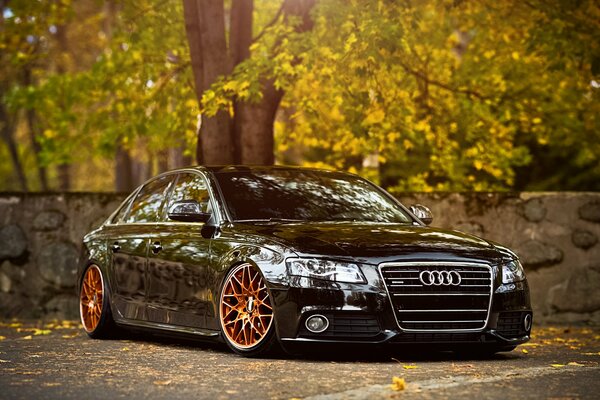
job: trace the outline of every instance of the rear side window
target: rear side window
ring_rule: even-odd
[[[201,204],[203,212],[209,212],[210,198],[206,183],[201,176],[191,173],[181,173],[171,195],[167,209],[169,211],[175,202],[185,200],[195,200]]]
[[[159,217],[169,185],[174,176],[175,175],[168,175],[156,179],[146,184],[140,191],[136,197],[124,222],[129,223],[138,223],[155,222],[159,220]]]

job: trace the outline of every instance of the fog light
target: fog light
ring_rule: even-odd
[[[531,329],[532,323],[532,315],[530,314],[526,314],[523,322],[523,326],[525,331],[527,332]]]
[[[308,330],[313,333],[320,333],[326,330],[329,326],[329,322],[327,318],[322,315],[313,315],[306,320],[305,325]]]

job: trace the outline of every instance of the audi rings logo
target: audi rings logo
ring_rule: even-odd
[[[419,276],[420,281],[426,286],[456,286],[460,285],[461,281],[461,276],[458,272],[454,270],[448,271],[430,271],[426,270],[421,272]]]

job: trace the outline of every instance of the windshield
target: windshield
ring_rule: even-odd
[[[288,169],[254,170],[240,170],[216,171],[215,175],[232,218],[237,221],[250,220],[285,221],[289,220],[312,221],[355,221],[397,223],[411,223],[412,219],[390,198],[381,190],[367,181],[354,175],[335,172],[311,170]]]

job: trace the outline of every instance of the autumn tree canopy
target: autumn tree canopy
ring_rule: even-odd
[[[353,171],[376,181],[393,191],[418,190],[600,190],[600,6],[594,1],[478,1],[419,0],[411,2],[331,0],[256,0],[206,1],[184,0],[78,1],[24,2],[4,0],[0,25],[0,110],[2,137],[0,171],[5,189],[111,189],[117,176],[130,176],[123,189],[159,171],[196,162],[280,163],[318,166]],[[225,60],[219,68],[199,79],[197,62],[212,63],[218,53]],[[194,36],[194,29],[218,35],[216,47],[210,48],[205,36]],[[226,137],[228,144],[218,149],[211,140]],[[197,124],[200,113],[203,121],[198,137]]]

